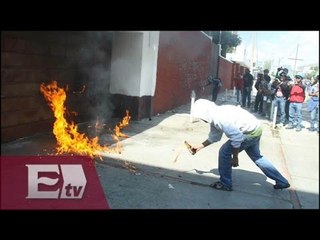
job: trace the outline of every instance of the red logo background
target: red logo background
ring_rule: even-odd
[[[78,156],[27,156],[11,157],[1,156],[1,209],[80,209],[85,209],[89,210],[94,209],[109,209],[109,206],[101,185],[92,159],[88,157]],[[87,181],[83,195],[81,199],[27,199],[28,193],[28,169],[25,164],[81,164]],[[49,188],[41,188],[41,185],[38,191],[46,191],[51,189]],[[62,187],[62,182],[60,178],[57,187]],[[57,174],[52,176],[53,178],[57,178]],[[50,173],[46,176],[50,177]]]

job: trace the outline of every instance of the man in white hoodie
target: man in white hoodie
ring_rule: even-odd
[[[244,150],[251,159],[262,171],[266,176],[275,181],[274,189],[282,189],[290,187],[290,184],[270,162],[260,154],[260,140],[262,133],[262,128],[259,120],[253,115],[247,111],[239,107],[231,105],[226,105],[218,106],[214,103],[205,99],[199,99],[194,103],[192,111],[193,117],[198,118],[211,125],[208,139],[201,144],[196,146],[192,146],[192,151],[196,153],[205,147],[213,143],[221,140],[223,132],[230,139],[223,144],[219,151],[219,163],[218,167],[221,180],[209,186],[219,190],[232,191],[232,167],[238,167],[238,153]]]

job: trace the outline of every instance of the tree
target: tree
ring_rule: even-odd
[[[226,53],[228,53],[232,52],[235,48],[236,47],[241,44],[241,39],[237,34],[233,33],[230,31],[210,31],[206,32],[208,35],[212,36],[212,41],[216,44],[221,44],[221,55],[224,57],[226,57]]]
[[[305,74],[304,78],[307,79],[312,79],[316,77],[317,74],[318,76],[319,72],[319,66],[314,66],[316,65],[310,67],[310,71],[305,73]]]

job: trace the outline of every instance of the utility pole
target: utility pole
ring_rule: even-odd
[[[250,67],[251,73],[253,73],[254,65],[254,59],[255,51],[256,37],[256,33],[255,31],[252,35],[252,47],[251,56]]]
[[[296,75],[296,61],[298,60],[302,60],[304,59],[299,59],[297,58],[298,54],[299,44],[297,44],[297,46],[295,58],[289,58],[287,59],[294,60],[294,72],[293,70],[294,74],[292,75]]]
[[[221,50],[221,35],[222,31],[219,31],[219,43],[217,44],[218,48],[218,52],[217,67],[216,74],[216,78],[219,78],[219,66],[220,62]]]

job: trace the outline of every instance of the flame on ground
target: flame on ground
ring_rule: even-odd
[[[127,135],[122,133],[121,130],[128,125],[131,118],[131,116],[129,116],[129,112],[130,111],[126,110],[126,115],[123,119],[119,124],[120,125],[116,125],[114,129],[115,135],[118,137],[122,137],[126,138],[128,137]]]
[[[126,115],[116,128],[118,132],[115,130],[115,134],[112,135],[112,137],[116,142],[116,146],[111,148],[106,145],[102,146],[98,143],[99,139],[100,138],[96,137],[90,140],[84,133],[79,133],[76,125],[72,122],[68,123],[64,116],[66,112],[65,102],[66,100],[66,92],[63,88],[59,88],[56,81],[54,81],[50,84],[46,85],[43,82],[40,87],[40,91],[48,102],[54,114],[55,120],[53,128],[53,132],[57,140],[57,150],[58,154],[67,153],[74,153],[82,155],[87,155],[92,158],[97,156],[102,159],[98,152],[121,153],[122,147],[118,137],[120,137],[123,135],[127,137],[127,135],[121,133],[120,130],[129,124],[130,117],[129,115],[129,111],[126,111]]]

